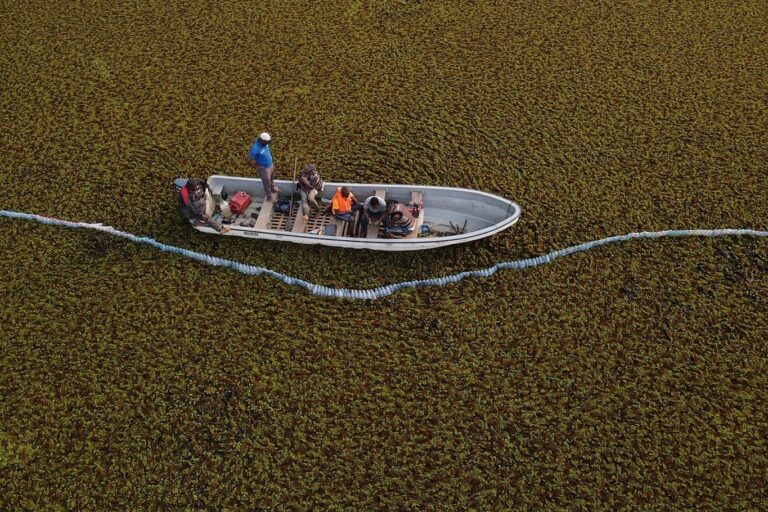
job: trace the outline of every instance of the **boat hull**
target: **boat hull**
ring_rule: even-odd
[[[238,236],[255,239],[280,241],[356,249],[365,249],[381,251],[411,251],[432,249],[479,240],[505,230],[516,223],[522,211],[517,203],[488,193],[461,188],[409,185],[332,183],[326,182],[324,191],[317,198],[330,199],[338,187],[347,186],[360,202],[377,191],[384,191],[387,198],[406,203],[410,201],[412,191],[423,192],[423,224],[429,226],[432,236],[420,236],[413,238],[364,238],[333,236],[306,232],[294,232],[283,229],[248,227],[231,224],[231,231],[222,236]],[[258,209],[264,201],[263,185],[260,179],[216,175],[209,178],[208,182],[212,189],[230,196],[240,189],[246,192],[253,198],[253,208]],[[292,182],[279,180],[275,183],[281,188],[281,194],[290,196]],[[205,226],[194,226],[199,232],[218,234],[212,228]],[[454,233],[458,228],[464,228],[464,233]]]

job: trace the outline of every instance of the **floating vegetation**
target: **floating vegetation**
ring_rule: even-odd
[[[608,246],[525,272],[501,272],[491,280],[469,279],[448,287],[410,290],[372,303],[319,299],[265,277],[247,277],[110,237],[0,219],[0,510],[280,510],[284,509],[505,510],[576,509],[760,510],[766,502],[768,407],[768,247],[759,239],[678,240]],[[310,2],[146,2],[5,2],[0,33],[0,207],[104,225],[335,287],[368,288],[527,258],[611,234],[681,228],[768,227],[764,2],[507,3],[486,1]],[[273,133],[277,175],[290,180],[294,162],[315,164],[328,181],[434,184],[483,190],[518,201],[524,212],[515,228],[481,241],[423,254],[383,254],[206,236],[181,223],[170,184],[177,176],[246,175],[245,152],[263,129]]]

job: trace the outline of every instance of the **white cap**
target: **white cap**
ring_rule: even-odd
[[[259,135],[259,139],[265,142],[269,142],[271,139],[270,133],[264,132]]]

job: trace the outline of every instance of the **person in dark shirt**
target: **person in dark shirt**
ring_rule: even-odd
[[[229,226],[224,226],[212,217],[215,206],[206,181],[201,179],[190,179],[182,188],[180,192],[180,208],[184,217],[197,225],[205,225],[211,227],[220,234],[225,234],[231,230]]]
[[[416,221],[406,205],[399,202],[393,202],[388,207],[384,223],[385,229],[385,235],[387,238],[396,237],[401,238],[414,231],[416,225]]]
[[[299,190],[301,197],[301,202],[302,214],[305,221],[308,220],[308,215],[310,211],[310,206],[319,211],[320,207],[316,200],[317,194],[322,190],[324,185],[320,175],[314,164],[307,164],[302,169],[299,178]]]

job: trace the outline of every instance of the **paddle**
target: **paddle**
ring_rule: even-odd
[[[295,220],[295,216],[294,218],[291,217],[292,211],[292,207],[296,190],[296,175],[297,169],[298,159],[299,158],[295,157],[294,171],[293,176],[293,180],[292,184],[293,186],[289,205],[288,220],[286,223],[286,230],[292,230],[293,224]]]

